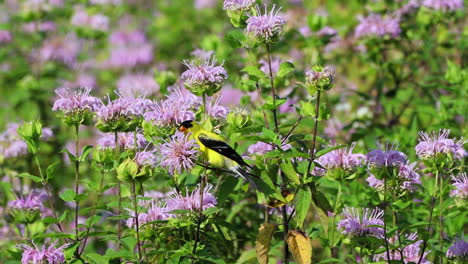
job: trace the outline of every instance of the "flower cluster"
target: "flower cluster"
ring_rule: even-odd
[[[51,243],[48,247],[44,244],[41,248],[36,246],[33,242],[34,247],[28,246],[30,245],[22,244],[18,245],[19,248],[23,249],[22,260],[22,264],[27,264],[31,263],[36,264],[46,263],[53,264],[60,264],[65,262],[64,252],[62,251],[70,245],[66,244],[57,248],[54,248],[58,241]]]
[[[460,238],[457,238],[454,243],[450,246],[446,253],[447,258],[463,261],[461,263],[464,261],[468,261],[468,242]]]
[[[423,0],[422,5],[429,8],[446,12],[451,11],[455,11],[461,9],[463,9],[463,0]]]
[[[10,213],[14,218],[16,222],[21,223],[32,223],[39,219],[42,212],[45,212],[45,207],[43,206],[43,202],[45,199],[45,194],[41,192],[33,190],[28,196],[18,198],[17,200],[9,201],[8,206]]]
[[[101,31],[107,31],[109,28],[109,19],[107,16],[100,14],[91,15],[86,12],[85,10],[79,9],[77,10],[76,10],[71,19],[71,24],[80,27],[86,27],[94,30]]]
[[[464,150],[463,146],[467,141],[463,139],[456,140],[448,138],[450,130],[446,129],[442,129],[438,133],[434,132],[430,133],[420,132],[419,143],[415,146],[416,153],[420,159],[427,160],[443,158],[447,155],[450,155],[454,160],[459,160],[467,156],[467,152]]]
[[[148,209],[147,212],[143,212],[139,213],[138,218],[139,225],[159,220],[166,220],[174,217],[174,215],[169,213],[171,210],[166,207],[161,205],[159,202],[153,201],[152,200],[151,204]],[[126,224],[129,228],[131,228],[136,225],[135,220],[135,214],[132,210],[131,212],[133,216],[132,218],[127,219]]]
[[[69,66],[74,66],[76,62],[77,57],[81,49],[81,45],[79,40],[74,35],[69,35],[65,37],[53,37],[45,40],[42,46],[38,51],[38,58],[40,62],[54,61],[61,62]]]
[[[189,140],[187,136],[180,132],[176,132],[170,141],[166,142],[159,147],[159,150],[162,156],[162,160],[160,165],[168,170],[170,174],[180,173],[191,170],[195,165],[196,160],[198,157],[198,153],[197,146],[194,140]]]
[[[396,250],[391,250],[389,256],[390,254],[390,260],[400,261],[403,255],[403,263],[417,263],[430,264],[431,262],[425,258],[431,252],[426,250],[420,263],[419,261],[420,255],[420,247],[424,240],[417,240],[418,236],[416,232],[411,234],[406,236],[406,240],[412,241],[411,243],[403,247],[401,247]],[[373,256],[373,261],[378,261],[383,260],[388,261],[388,257],[385,251],[384,253],[378,254]],[[389,238],[388,241],[390,244],[394,244],[399,241],[398,239],[398,235],[396,235],[392,238]]]
[[[143,119],[143,115],[150,109],[150,105],[152,105],[152,101],[147,99],[126,97],[120,97],[114,100],[108,99],[108,104],[100,108],[96,113],[98,121],[97,128],[104,132],[123,132],[134,131]]]
[[[108,63],[110,67],[125,68],[132,68],[138,65],[145,65],[151,63],[153,60],[153,46],[147,39],[144,32],[136,30],[130,32],[118,31],[111,34],[109,38],[109,42],[112,46]]]
[[[148,141],[145,138],[140,132],[136,134],[137,143],[135,146],[135,136],[133,132],[119,132],[117,135],[117,144],[120,149],[135,149],[133,148],[144,149],[148,145]],[[97,141],[98,147],[102,148],[106,148],[115,149],[115,133],[104,133]]]
[[[9,31],[5,30],[0,30],[0,44],[3,44],[11,42],[12,38],[11,33]]]
[[[249,146],[247,150],[248,153],[251,154],[258,155],[260,156],[265,154],[273,150],[274,150],[274,146],[271,144],[264,142],[260,141],[256,143]],[[293,147],[289,144],[283,144],[281,148],[284,152],[285,151],[292,148]]]
[[[248,33],[252,35],[257,41],[264,43],[268,43],[276,41],[280,37],[283,32],[283,26],[286,22],[284,18],[279,15],[280,9],[275,10],[275,6],[268,12],[266,5],[263,15],[258,6],[256,7],[257,15],[251,16],[246,21],[247,25],[246,29]]]
[[[356,28],[354,34],[356,38],[361,38],[369,36],[381,37],[388,36],[391,38],[395,38],[399,36],[401,31],[400,26],[400,22],[398,18],[386,17],[385,18],[380,15],[376,14],[372,14],[367,17],[359,17],[360,23]]]
[[[420,176],[414,169],[417,163],[413,163],[409,164],[402,164],[398,169],[398,173],[396,177],[398,181],[398,186],[402,189],[410,192],[414,192],[421,184]],[[371,172],[369,177],[365,180],[369,183],[369,186],[377,190],[383,190],[384,186],[385,180],[376,178]]]
[[[344,217],[344,219],[340,220],[338,224],[338,230],[341,230],[343,234],[351,236],[364,237],[369,236],[379,238],[384,238],[384,231],[382,227],[376,227],[379,226],[383,226],[383,210],[377,209],[379,208],[373,209],[366,208],[362,209],[362,216],[359,209],[355,208],[344,208],[342,214]]]
[[[334,170],[338,169],[342,171],[350,172],[354,170],[365,162],[365,155],[358,153],[353,153],[353,150],[356,144],[357,143],[352,143],[349,148],[342,148],[330,151],[317,159],[318,163],[330,171],[334,171]]]
[[[92,122],[95,112],[99,110],[102,106],[101,100],[97,98],[90,95],[91,88],[75,89],[60,88],[55,91],[59,98],[55,100],[54,104],[52,108],[53,111],[59,111],[61,116],[66,124],[71,125],[77,125],[81,124],[88,125]]]
[[[379,144],[379,149],[370,151],[366,156],[367,164],[368,162],[369,167],[397,167],[403,164],[407,164],[407,159],[406,155],[402,152],[396,150],[396,146],[385,145],[387,146],[383,150]]]
[[[200,192],[200,187],[197,188],[190,192],[188,190],[186,196],[180,195],[181,194],[176,194],[167,200],[167,208],[171,210],[171,211],[178,210],[198,211],[199,209],[205,210],[209,208],[215,207],[217,203],[217,199],[214,195],[210,193],[212,186],[207,186]],[[203,197],[199,196],[202,195]]]
[[[467,200],[468,198],[468,178],[466,173],[461,173],[456,176],[452,175],[453,185],[456,188],[450,192],[450,196],[458,198],[462,200]]]
[[[210,96],[214,94],[220,90],[224,82],[228,76],[226,71],[223,67],[222,64],[218,66],[215,57],[211,57],[213,58],[197,63],[198,62],[192,62],[184,61],[183,64],[187,66],[189,69],[182,73],[181,78],[184,82],[185,87],[194,94],[199,96],[206,95]]]
[[[225,10],[236,11],[244,11],[250,9],[255,4],[255,0],[225,0],[223,6],[223,7]]]
[[[150,75],[139,73],[135,74],[127,74],[122,76],[117,82],[117,89],[118,93],[125,97],[136,97],[154,95],[159,91],[159,85],[155,82],[154,78]]]

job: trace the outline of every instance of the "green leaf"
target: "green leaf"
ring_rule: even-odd
[[[60,162],[56,162],[52,164],[47,167],[46,172],[46,181],[47,181],[53,178],[55,175],[54,176],[55,169]]]
[[[232,48],[239,48],[243,47],[245,42],[246,38],[242,30],[231,30],[226,34],[224,38],[229,43]]]
[[[315,115],[315,108],[311,101],[308,102],[304,101],[301,100],[300,103],[301,106],[298,110],[297,108],[297,112],[303,116],[307,116],[314,117]]]
[[[89,253],[84,255],[83,254],[83,258],[91,263],[96,264],[106,264],[109,262],[109,258],[105,256],[100,255],[96,253]]]
[[[274,102],[272,98],[273,97],[268,97],[264,105],[262,105],[261,109],[269,110],[273,110],[277,108],[281,105],[283,104],[288,100],[285,98],[275,98]]]
[[[299,185],[300,183],[300,181],[297,172],[295,171],[293,166],[291,162],[289,160],[284,162],[280,164],[280,166],[282,170],[291,181],[295,184]]]
[[[314,202],[315,205],[322,210],[325,215],[328,215],[328,212],[334,212],[334,210],[330,204],[330,203],[326,197],[323,193],[315,189],[313,189],[312,192],[312,198]]]
[[[233,177],[227,177],[221,185],[218,192],[217,196],[217,200],[219,205],[223,204],[229,195],[234,189],[238,183],[239,181],[237,178]]]
[[[83,146],[81,157],[80,155],[79,161],[81,162],[85,161],[87,157],[91,151],[93,147],[92,145],[88,145],[84,147]]]
[[[275,132],[269,129],[264,127],[262,130],[262,134],[265,138],[271,142],[275,142],[278,136]]]
[[[295,69],[294,64],[293,64],[290,62],[283,62],[282,64],[281,62],[277,75],[277,77],[283,77],[285,76],[289,73]]]
[[[76,162],[78,159],[67,149],[65,149],[60,152],[62,153],[66,153],[69,158],[71,162]]]
[[[464,78],[464,73],[461,69],[459,65],[456,64],[449,60],[447,60],[447,70],[445,74],[445,78],[448,82],[452,84],[456,84],[462,82]]]
[[[319,114],[318,119],[319,121],[324,120],[328,120],[331,114],[330,110],[325,103],[322,103],[320,106]]]
[[[255,66],[248,66],[241,70],[241,72],[245,72],[250,76],[255,78],[253,79],[262,79],[267,77],[267,75],[257,67]]]
[[[31,181],[37,182],[39,183],[43,181],[42,178],[34,175],[32,175],[28,173],[22,173],[16,176],[18,177],[27,178],[33,180]]]
[[[310,207],[312,200],[312,196],[310,188],[307,186],[302,186],[295,195],[294,203],[296,211],[296,216],[297,222],[299,225],[299,227],[302,227],[304,221]]]
[[[67,189],[59,195],[61,199],[67,202],[71,202],[75,200],[76,195],[75,191],[74,191],[70,189]]]

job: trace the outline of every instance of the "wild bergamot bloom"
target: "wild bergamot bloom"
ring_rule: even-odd
[[[171,140],[161,145],[159,149],[161,154],[161,161],[160,165],[168,170],[170,174],[179,174],[185,171],[191,170],[195,165],[199,152],[195,140],[189,140],[187,136],[180,132],[176,132],[173,136]]]
[[[451,11],[455,11],[461,9],[463,9],[463,0],[423,0],[422,5],[429,8],[446,12]]]
[[[275,10],[276,6],[274,5],[270,11],[268,12],[266,4],[265,6],[263,15],[258,5],[256,8],[256,14],[249,17],[246,22],[247,24],[246,30],[248,34],[254,38],[257,42],[264,43],[269,43],[276,42],[283,33],[283,27],[286,22],[284,18],[279,15],[280,8]]]
[[[376,208],[374,209],[364,208],[360,210],[356,208],[349,208],[347,207],[343,209],[342,215],[344,216],[344,219],[340,220],[338,224],[338,230],[341,230],[343,234],[353,237],[369,237],[384,238],[384,232],[383,227],[377,227],[379,226],[383,226],[383,218],[382,220],[384,214],[383,210]]]
[[[365,155],[358,153],[353,153],[353,150],[356,144],[357,143],[352,143],[349,148],[342,148],[330,151],[324,155],[319,157],[317,161],[321,165],[326,168],[330,175],[339,179],[344,176],[353,172],[360,166],[365,163]]]
[[[181,78],[184,82],[185,87],[194,94],[200,96],[205,95],[210,96],[214,94],[220,90],[224,82],[228,76],[226,71],[222,65],[218,65],[215,57],[199,62],[195,62],[183,61],[183,64],[187,66],[189,69],[182,73]]]
[[[87,125],[91,124],[96,111],[98,111],[102,106],[101,100],[97,98],[90,95],[91,90],[90,88],[70,89],[64,88],[60,88],[55,91],[59,98],[55,100],[52,110],[59,112],[59,115],[67,125],[81,125],[79,124]]]
[[[412,242],[404,247],[400,245],[398,250],[389,250],[390,260],[395,261],[400,261],[403,256],[403,263],[418,263],[421,254],[420,251],[421,244],[423,244],[423,240],[418,240],[417,241],[418,237],[417,233],[413,233],[405,236],[406,240]],[[376,261],[384,260],[388,261],[388,257],[385,251],[384,253],[378,254],[373,256],[373,260]],[[400,243],[399,240],[402,240],[402,235],[399,239],[399,235],[395,235],[394,237],[388,238],[388,242],[392,245],[399,245],[396,243]],[[425,257],[431,252],[426,250],[420,263],[427,264],[432,263]]]
[[[30,245],[22,244],[18,245],[19,248],[23,249],[21,264],[41,264],[45,263],[52,264],[60,264],[65,262],[64,252],[62,251],[70,245],[66,244],[60,247],[55,248],[57,241],[52,243],[48,246],[45,244],[40,247],[33,243],[33,247],[29,246]]]
[[[10,213],[15,219],[19,223],[32,223],[39,219],[42,211],[46,208],[43,206],[43,202],[45,199],[45,194],[41,192],[37,191],[32,191],[29,195],[23,197],[19,197],[17,200],[9,201],[8,206]]]
[[[383,17],[378,14],[372,14],[367,17],[359,17],[360,23],[355,29],[355,34],[354,32],[356,38],[361,38],[370,36],[377,37],[381,38],[385,36],[389,36],[390,38],[394,38],[398,37],[401,31],[400,26],[400,22],[398,17]]]
[[[452,176],[453,183],[452,184],[455,189],[451,190],[450,195],[452,197],[454,197],[463,201],[464,201],[468,200],[468,178],[466,173],[461,173],[456,176]]]
[[[449,138],[450,129],[442,129],[437,132],[428,133],[422,132],[418,133],[420,134],[419,143],[415,146],[416,153],[420,159],[425,160],[432,160],[437,162],[445,160],[449,156],[455,160],[459,160],[467,156],[467,152],[464,150],[463,146],[467,141],[462,138],[458,139],[453,139]]]
[[[210,193],[212,187],[209,185],[202,190],[201,190],[203,197],[200,197],[200,185],[190,193],[187,189],[186,197],[180,194],[176,194],[167,200],[167,208],[172,211],[177,210],[199,211],[200,209],[205,210],[209,208],[215,207],[217,203],[217,199],[214,195]],[[199,203],[202,202],[202,204]]]
[[[468,261],[468,242],[460,238],[457,238],[454,243],[450,246],[446,253],[447,258],[451,259],[455,263],[467,263],[464,261]]]

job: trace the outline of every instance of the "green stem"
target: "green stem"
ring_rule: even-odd
[[[317,133],[318,123],[319,112],[320,100],[321,92],[319,89],[317,92],[316,109],[314,110],[316,110],[314,118],[315,120],[314,124],[313,139],[310,154],[310,158],[306,175],[309,175],[311,168],[313,162],[315,157],[315,150]]]
[[[270,45],[268,44],[266,44],[266,48],[268,56],[268,61],[270,80],[271,90],[273,102],[273,105],[276,106],[276,93],[274,85],[274,80],[272,71],[271,60],[271,56]],[[278,123],[277,112],[276,107],[272,110],[273,114],[275,127],[275,131],[277,134],[279,130],[278,125]]]
[[[194,240],[194,245],[192,251],[193,258],[191,263],[195,263],[195,255],[197,250],[197,246],[199,242],[200,238],[200,233],[201,225],[203,214],[203,193],[205,180],[206,170],[205,168],[205,171],[201,177],[200,182],[201,180],[199,192],[200,200],[200,205],[198,218],[195,236]]]
[[[79,155],[79,125],[75,125],[75,149],[76,149],[75,153],[76,157],[75,164],[75,192],[77,196],[79,193],[79,166],[80,162]],[[75,201],[75,233],[76,241],[80,240],[79,239],[78,230],[78,226],[79,206],[79,202],[77,198]]]
[[[384,174],[384,192],[383,211],[384,235],[385,245],[387,257],[388,262],[390,262],[391,258],[390,259],[389,245],[387,237],[386,217],[387,198],[387,171],[385,171]]]
[[[335,227],[335,221],[338,207],[340,202],[342,190],[341,181],[338,186],[337,197],[334,208],[334,214],[332,222],[332,229],[330,241],[331,241],[331,246],[330,251],[332,259],[337,257],[336,255],[337,251],[335,251],[334,238],[335,230],[334,225]]]
[[[439,249],[442,253],[443,245],[443,175],[442,175],[438,173],[439,177],[439,240],[440,246],[439,244]],[[440,256],[439,259],[439,263],[443,263],[442,256]]]
[[[120,180],[119,181],[117,177],[118,185],[118,209],[117,213],[119,217],[121,215],[122,203],[121,183]],[[118,136],[118,132],[114,132],[114,140],[115,146],[114,144],[115,158],[117,162],[118,164],[119,162],[119,151]],[[121,237],[121,221],[120,219],[118,220],[117,233],[118,245],[118,249],[120,249]]]
[[[139,256],[139,260],[142,260],[142,255],[140,241],[139,225],[139,221],[138,217],[139,217],[138,213],[138,209],[136,191],[136,187],[135,180],[132,180],[132,193],[134,202],[135,218],[136,229],[137,241],[137,247]]]

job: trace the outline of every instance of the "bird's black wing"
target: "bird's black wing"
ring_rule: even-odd
[[[236,162],[240,165],[250,167],[235,150],[226,143],[222,141],[216,140],[201,136],[197,137],[203,145],[209,149],[210,149]]]

